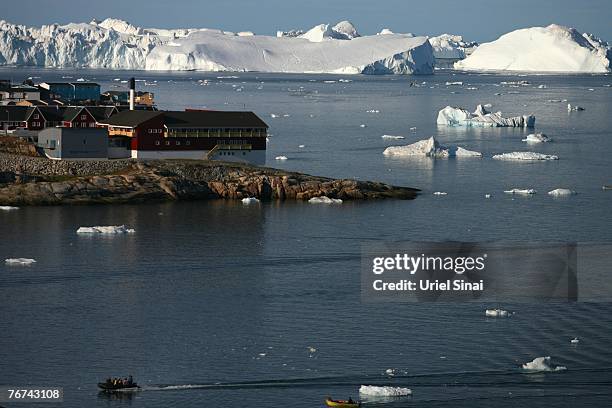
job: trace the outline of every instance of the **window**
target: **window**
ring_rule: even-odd
[[[81,115],[81,120],[87,120],[87,116],[88,115],[85,114]]]
[[[170,141],[166,141],[165,144],[166,146],[170,146]]]
[[[191,145],[191,142],[190,141],[186,141],[186,145],[189,146]]]
[[[39,114],[34,114],[34,119],[39,119]]]
[[[155,145],[158,146],[160,145],[160,141],[155,141]]]
[[[179,146],[181,145],[181,142],[180,141],[176,141],[176,145]]]

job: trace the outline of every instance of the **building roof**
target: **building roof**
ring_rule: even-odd
[[[163,113],[159,111],[141,110],[125,110],[113,115],[109,118],[105,120],[100,121],[100,123],[107,124],[112,126],[135,127],[142,123],[147,121]]]
[[[97,83],[91,82],[81,82],[78,81],[74,82],[44,82],[37,85],[43,85],[43,84],[51,86],[64,86],[68,85],[73,86],[96,86],[98,87],[101,86]]]
[[[258,128],[269,127],[255,113],[247,111],[220,111],[195,110],[191,111],[170,111],[164,112],[166,127],[171,128]]]
[[[64,112],[67,108],[60,106],[39,106],[38,108],[41,113],[47,121],[52,122],[59,122],[63,120]]]
[[[99,122],[110,117],[112,115],[119,111],[113,106],[88,106],[86,108],[96,120]]]
[[[101,123],[118,126],[135,127],[142,123],[162,114],[164,123],[167,128],[266,128],[269,126],[254,113],[245,111],[208,111],[204,110],[184,111],[144,111],[134,110],[132,111],[123,111],[110,117],[108,120],[101,121]]]
[[[0,106],[0,121],[21,122],[26,121],[31,113],[35,108],[27,106],[8,105],[6,106]]]

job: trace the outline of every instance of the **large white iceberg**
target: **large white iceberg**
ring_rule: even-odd
[[[504,153],[495,155],[491,158],[498,160],[517,161],[542,161],[557,160],[560,158],[555,155],[550,155],[534,152],[512,152],[508,153]]]
[[[564,188],[558,188],[548,192],[549,195],[554,196],[568,196],[577,194],[576,192],[570,189]]]
[[[538,357],[533,360],[522,365],[522,369],[526,371],[533,372],[552,372],[563,371],[567,369],[565,366],[562,366],[553,364],[550,355],[545,357]]]
[[[409,145],[401,146],[392,146],[387,148],[382,152],[386,156],[401,156],[405,157],[414,156],[439,158],[460,157],[482,157],[481,152],[472,151],[456,146],[442,146],[433,136],[428,139],[421,140]]]
[[[386,74],[432,74],[434,64],[433,52],[427,37],[415,37],[411,34],[398,34],[361,36],[350,22],[342,21],[334,26],[324,25],[317,26],[305,33],[278,33],[279,37],[256,35],[250,32],[235,33],[212,29],[169,29],[139,28],[119,19],[109,19],[99,22],[61,25],[55,24],[34,28],[0,21],[0,65],[24,65],[62,68],[60,67],[165,70],[242,71],[303,73]]]
[[[412,394],[412,390],[410,388],[398,387],[387,386],[383,386],[361,385],[359,392],[360,396],[373,397],[394,397],[407,396]]]
[[[443,34],[438,36],[430,37],[429,41],[433,48],[434,56],[437,59],[463,59],[475,49],[479,45],[475,42],[470,42],[464,41],[463,37],[459,35]]]
[[[118,226],[104,226],[82,227],[78,228],[77,234],[119,234],[134,233],[135,231],[134,229],[128,228],[124,225]]]
[[[493,42],[482,44],[467,58],[454,64],[455,68],[463,70],[477,70],[547,72],[578,72],[601,73],[611,72],[612,55],[608,44],[589,34],[582,35],[575,29],[553,24],[546,27],[535,27],[516,30],[502,36]]]
[[[519,127],[534,128],[536,119],[534,115],[525,115],[507,118],[503,117],[501,112],[492,113],[486,110],[482,105],[478,105],[475,111],[472,113],[465,109],[461,108],[448,106],[439,111],[437,118],[437,124],[441,125],[454,126],[492,127]]]

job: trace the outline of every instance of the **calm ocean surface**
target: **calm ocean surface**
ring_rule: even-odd
[[[413,388],[413,397],[374,402],[366,406],[419,407],[579,407],[608,406],[612,393],[612,303],[538,304],[503,305],[517,313],[510,319],[485,319],[483,310],[491,304],[369,304],[360,301],[360,245],[373,241],[519,241],[612,243],[612,192],[601,189],[612,180],[612,76],[545,76],[483,75],[446,72],[420,77],[181,73],[0,69],[0,77],[20,81],[31,75],[38,81],[61,80],[63,75],[97,81],[106,90],[135,74],[139,87],[153,92],[160,109],[207,108],[253,110],[271,126],[267,165],[325,176],[367,179],[420,188],[424,193],[414,201],[361,202],[324,207],[305,203],[264,203],[252,206],[220,201],[107,206],[27,208],[0,214],[0,259],[18,257],[37,259],[32,267],[9,267],[0,262],[0,384],[63,386],[65,395],[62,407],[280,407],[323,407],[323,397],[356,398],[361,384],[395,385]],[[473,110],[478,103],[490,103],[506,115],[536,114],[536,131],[548,134],[555,142],[530,146],[520,140],[530,132],[523,129],[461,129],[436,126],[437,111],[448,104]],[[483,152],[485,158],[444,160],[385,158],[381,152],[388,146],[412,143],[435,134],[439,141]],[[145,390],[119,398],[97,394],[96,382],[108,376],[132,374]],[[109,238],[76,236],[78,226],[122,224],[135,228],[137,233]],[[527,376],[519,370],[521,364],[540,356],[551,356],[568,371]],[[521,163],[491,160],[494,153],[533,151],[560,156],[555,162]],[[556,200],[545,193],[556,188],[572,188],[578,195]],[[535,188],[539,193],[532,197],[510,196],[502,191],[513,188]],[[587,110],[568,114],[565,99]],[[499,85],[503,81],[530,81],[528,86]],[[406,136],[404,140],[382,140],[382,134]],[[464,86],[445,86],[446,82],[462,81]],[[577,335],[580,345],[569,344]],[[384,374],[390,367],[397,375]],[[280,154],[289,160],[275,161]]]

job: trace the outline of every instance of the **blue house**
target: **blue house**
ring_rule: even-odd
[[[50,99],[63,99],[71,102],[75,101],[96,100],[100,100],[100,85],[92,82],[46,82],[38,85],[41,89],[48,91]]]

